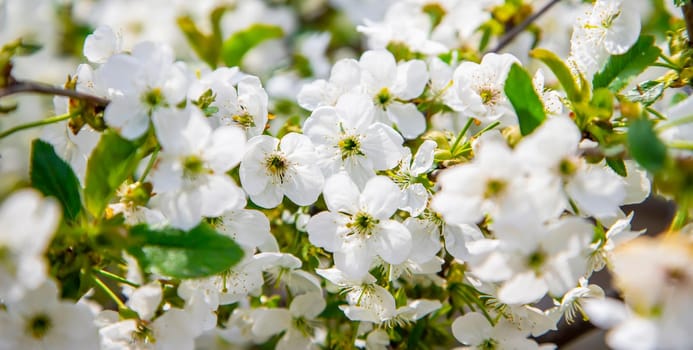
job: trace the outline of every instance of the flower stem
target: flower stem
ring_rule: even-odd
[[[94,283],[108,295],[117,305],[119,309],[128,309],[128,308],[112,290],[101,280],[96,276],[92,274],[92,279]]]
[[[20,125],[16,126],[5,131],[0,134],[0,139],[4,138],[16,132],[27,129],[39,126],[51,124],[55,123],[69,119],[78,114],[78,113],[73,111],[73,112],[61,115],[55,116],[41,120]]]
[[[451,154],[455,154],[455,151],[459,143],[464,136],[465,133],[467,132],[474,120],[474,118],[469,118],[463,128],[458,135],[456,139],[451,147],[450,152]]]
[[[686,205],[679,204],[679,206],[669,228],[669,232],[676,232],[685,226],[688,221],[688,209]]]
[[[128,285],[136,288],[140,287],[140,285],[134,282],[128,280],[122,277],[107,271],[100,269],[94,269],[91,271],[93,271],[100,275],[111,279]]]
[[[143,182],[148,174],[151,170],[155,162],[157,157],[160,150],[160,146],[158,145],[157,145],[151,155],[151,157],[147,164],[147,165],[141,176],[139,177],[138,182]]]

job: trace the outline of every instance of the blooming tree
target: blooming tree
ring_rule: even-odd
[[[615,349],[691,349],[693,320],[693,125],[693,4],[685,0],[534,1],[530,0],[188,1],[90,1],[6,0],[0,10],[0,242],[0,349],[238,349],[446,349],[450,348],[507,349],[553,348],[540,337],[582,319],[609,330],[606,342]],[[626,212],[624,205],[640,203],[650,196],[669,198],[678,208],[664,235],[640,238],[645,231],[630,229],[635,212]],[[595,273],[606,268],[613,276],[613,287],[589,283]]]

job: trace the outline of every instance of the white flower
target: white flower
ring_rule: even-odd
[[[313,145],[308,137],[295,133],[289,133],[280,140],[266,135],[256,136],[248,141],[247,148],[240,167],[240,177],[243,187],[255,204],[267,208],[277,207],[285,195],[295,203],[303,206],[311,204],[316,201],[322,190],[324,179],[320,169],[315,162],[317,156]]]
[[[147,42],[136,45],[131,55],[119,54],[110,57],[107,62],[96,71],[94,80],[99,85],[107,89],[111,101],[104,112],[104,119],[108,125],[118,131],[124,138],[132,140],[141,136],[149,129],[151,113],[165,106],[173,106],[179,103],[184,99],[188,82],[188,74],[183,66],[174,64],[172,51],[167,47]]]
[[[84,44],[84,55],[90,62],[97,63],[104,63],[112,56],[122,52],[122,40],[119,35],[114,32],[112,28],[106,25],[101,25],[91,34],[86,37]]]
[[[329,80],[319,79],[305,85],[301,89],[297,96],[297,101],[300,106],[311,111],[323,106],[335,106],[340,97],[360,85],[361,69],[357,61],[353,59],[341,59],[335,63],[331,70]]]
[[[218,125],[234,125],[243,128],[249,137],[260,135],[264,130],[268,120],[268,96],[261,83],[257,77],[243,74],[236,67],[230,68],[223,67],[207,73],[192,83],[188,90],[188,97],[194,102],[199,102],[201,96],[210,91],[212,95],[206,98],[214,98],[207,108],[216,108],[216,110],[211,110],[209,114]]]
[[[525,332],[519,329],[514,325],[503,318],[498,321],[496,325],[492,325],[483,315],[477,312],[469,312],[455,319],[452,325],[452,333],[457,340],[473,348],[480,349],[538,349],[538,345],[535,341],[528,339],[529,332]]]
[[[405,154],[400,164],[398,171],[393,177],[394,180],[402,190],[403,198],[403,204],[401,209],[408,212],[413,216],[417,216],[421,214],[426,207],[430,196],[428,190],[416,179],[421,175],[425,174],[431,169],[433,162],[434,151],[437,145],[435,141],[429,140],[425,140],[419,147],[416,154],[412,160],[410,148],[405,148]]]
[[[154,203],[167,217],[173,226],[183,229],[189,229],[195,226],[203,216],[216,217],[228,210],[244,207],[246,197],[226,172],[236,166],[240,160],[245,146],[245,136],[238,127],[225,126],[212,130],[200,111],[194,108],[180,110],[167,108],[155,111],[153,116],[157,137],[162,147],[161,158],[153,167],[151,177],[155,192],[159,194],[154,199]]]
[[[255,248],[272,238],[270,230],[270,223],[267,217],[261,211],[245,209],[240,209],[226,212],[215,220],[213,226],[218,232],[231,238],[240,245],[249,248]]]
[[[361,77],[361,84],[366,93],[372,100],[374,104],[375,120],[379,122],[395,124],[404,137],[410,139],[420,135],[426,128],[425,118],[413,103],[402,102],[417,98],[423,91],[428,81],[428,74],[426,64],[420,60],[412,60],[398,64],[392,54],[385,50],[366,51],[361,57],[359,63],[362,72]]]
[[[405,226],[398,222],[390,219],[401,203],[399,189],[388,178],[380,176],[373,178],[366,183],[364,190],[360,192],[358,188],[346,174],[338,174],[328,179],[325,185],[324,196],[329,211],[322,212],[311,218],[308,224],[307,229],[311,243],[334,253],[335,264],[341,270],[353,277],[361,277],[366,275],[376,256],[391,264],[400,264],[408,257],[411,247],[411,235]]]
[[[293,299],[289,309],[277,308],[260,308],[253,310],[252,316],[254,320],[252,331],[256,337],[263,338],[286,331],[280,339],[276,348],[288,350],[297,349],[310,349],[315,348],[310,335],[317,316],[323,311],[326,305],[325,301],[320,293],[308,293],[297,296]]]
[[[512,125],[518,123],[514,119],[514,110],[506,96],[504,90],[506,78],[512,64],[520,62],[512,54],[500,54],[491,53],[485,55],[480,64],[472,62],[464,62],[454,71],[454,84],[453,88],[454,94],[448,97],[446,103],[454,109],[463,113],[468,116],[479,119],[484,125],[495,121],[500,120],[507,125]]]
[[[375,176],[375,171],[394,168],[401,159],[403,150],[402,144],[404,139],[388,125],[373,121],[373,105],[365,95],[348,94],[341,97],[335,107],[321,107],[315,110],[304,124],[304,134],[309,137],[315,146],[318,154],[318,163],[327,177],[344,170],[361,188],[371,177]]]
[[[57,287],[51,280],[47,280],[44,284],[37,288],[26,293],[22,299],[6,303],[7,311],[0,311],[0,350],[22,349],[96,349],[98,345],[97,331],[94,325],[94,316],[87,305],[59,300]]]
[[[7,302],[13,302],[19,300],[25,293],[38,287],[45,281],[48,268],[44,256],[45,251],[60,222],[61,210],[57,202],[49,198],[42,198],[40,194],[33,190],[27,189],[18,191],[6,198],[0,207],[0,262],[0,300]]]

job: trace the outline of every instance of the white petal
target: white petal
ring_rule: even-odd
[[[501,302],[508,304],[527,304],[537,301],[547,293],[548,287],[546,283],[543,279],[537,278],[534,272],[526,272],[516,276],[504,284],[498,292],[498,297]]]
[[[334,253],[334,260],[336,267],[344,272],[349,278],[358,279],[365,277],[367,275],[373,260],[375,252],[371,251],[370,247],[360,240],[357,240],[342,247],[342,250]]]
[[[140,287],[135,290],[130,297],[126,305],[138,313],[141,320],[151,320],[159,306],[163,293],[160,283],[156,281]]]
[[[285,309],[278,309],[256,309],[253,313],[253,321],[252,332],[254,335],[262,338],[271,336],[279,333],[287,329],[291,323],[291,315],[289,311]]]
[[[309,235],[309,239],[312,244],[332,252],[338,249],[338,239],[342,236],[342,232],[345,230],[346,218],[342,215],[330,212],[321,212],[311,218],[307,225],[307,231]]]
[[[408,103],[404,104],[399,102],[394,102],[388,106],[387,111],[389,117],[395,124],[405,138],[412,139],[424,132],[426,128],[426,124],[424,116],[413,103]]]
[[[389,52],[385,50],[373,50],[367,51],[360,58],[359,63],[362,70],[362,82],[367,86],[377,91],[382,87],[388,87],[394,84],[396,77],[396,62],[394,56]]]
[[[300,295],[294,298],[290,306],[290,311],[293,317],[297,318],[299,317],[303,317],[307,319],[314,319],[323,311],[326,306],[326,303],[320,292],[316,293],[309,293]]]
[[[418,97],[423,91],[429,79],[427,68],[425,63],[420,60],[411,60],[397,66],[397,78],[394,86],[393,87],[393,93],[402,100],[409,100]]]
[[[149,117],[141,104],[133,98],[123,97],[113,99],[106,108],[104,115],[104,119],[107,124],[118,132],[123,137],[129,140],[133,140],[143,135],[149,127]]]
[[[119,52],[120,50],[120,44],[119,39],[110,27],[105,25],[101,25],[91,34],[85,39],[84,46],[84,55],[90,62],[99,63],[105,63],[109,57]]]
[[[381,220],[374,235],[375,251],[387,262],[394,265],[400,264],[407,259],[412,248],[412,241],[411,234],[403,224],[393,220]]]
[[[392,216],[402,203],[401,198],[401,193],[398,187],[388,178],[384,176],[377,176],[372,178],[367,182],[359,199],[359,207],[366,211],[377,219],[388,219]]]
[[[333,212],[343,212],[351,214],[355,214],[358,210],[359,197],[360,195],[358,187],[354,183],[349,176],[344,173],[339,173],[328,178],[323,189],[324,197],[326,203],[329,210]]]
[[[492,326],[484,316],[477,312],[469,312],[458,318],[452,323],[452,332],[455,338],[461,342],[471,346],[475,346],[481,344],[486,339],[490,338],[492,329]]]
[[[210,145],[204,149],[204,155],[208,163],[210,168],[219,173],[225,172],[236,166],[240,161],[244,153],[244,149],[246,141],[244,132],[239,128],[231,126],[223,126],[218,128],[213,132]]]
[[[436,141],[430,140],[425,140],[419,147],[413,161],[411,166],[410,171],[413,175],[417,176],[426,172],[431,168],[433,163],[434,157],[434,152],[437,145]]]

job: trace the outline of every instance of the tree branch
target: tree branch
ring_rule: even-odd
[[[4,88],[0,89],[0,98],[14,94],[27,92],[41,94],[62,96],[86,101],[101,106],[106,106],[110,101],[107,99],[73,90],[66,89],[43,83],[30,81],[14,81]]]
[[[498,52],[514,40],[515,37],[517,36],[529,26],[544,14],[552,7],[562,0],[551,0],[546,4],[538,11],[527,18],[521,23],[514,27],[501,38],[495,48],[491,50],[487,51],[487,53],[494,53]]]
[[[682,6],[682,10],[684,19],[686,24],[686,27],[688,35],[688,42],[690,47],[693,47],[693,5],[690,0],[684,5]]]

